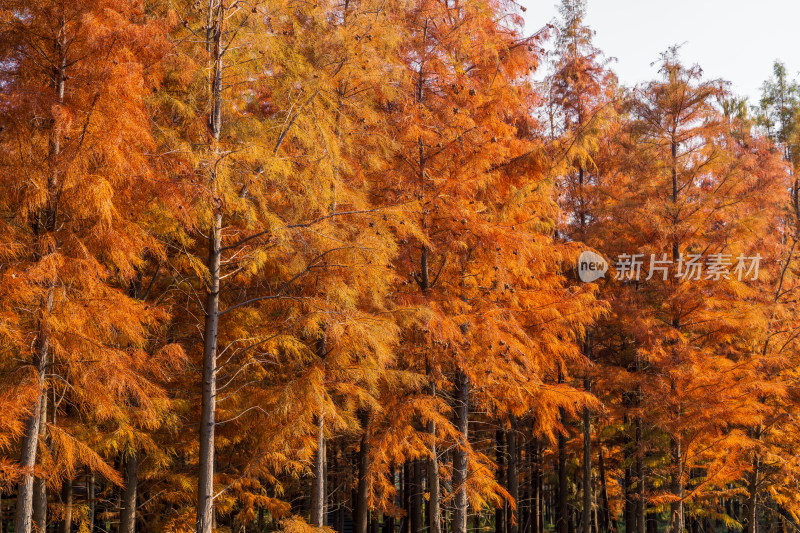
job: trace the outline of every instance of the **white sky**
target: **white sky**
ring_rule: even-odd
[[[624,84],[629,85],[655,78],[658,68],[649,64],[659,59],[659,53],[671,45],[685,43],[680,52],[684,63],[699,63],[708,78],[722,78],[732,82],[732,92],[750,97],[752,104],[758,103],[761,83],[771,75],[773,60],[780,59],[786,64],[789,74],[796,79],[800,67],[800,0],[588,0],[587,23],[596,33],[594,42],[606,55],[618,59],[610,65]],[[531,34],[558,16],[557,0],[517,0],[525,8],[526,33]]]

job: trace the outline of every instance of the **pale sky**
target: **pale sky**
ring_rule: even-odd
[[[655,78],[658,67],[649,65],[659,59],[659,53],[671,45],[684,43],[680,54],[685,63],[698,63],[709,78],[723,78],[732,82],[732,92],[750,97],[752,104],[757,103],[762,82],[771,75],[772,64],[775,59],[781,59],[794,79],[800,70],[800,0],[588,0],[587,24],[596,32],[595,43],[606,55],[618,59],[610,65],[624,84],[629,85]],[[525,7],[526,33],[531,34],[558,16],[557,0],[518,0]]]

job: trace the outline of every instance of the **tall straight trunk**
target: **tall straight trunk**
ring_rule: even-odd
[[[442,515],[441,517],[439,466],[436,442],[436,425],[434,421],[428,421],[427,430],[431,436],[430,455],[427,462],[427,478],[429,495],[428,506],[428,523],[429,533],[442,533],[441,527]]]
[[[626,438],[626,444],[624,448],[624,459],[625,467],[624,472],[623,487],[625,499],[624,506],[624,515],[625,533],[636,533],[635,504],[633,490],[633,462],[635,459],[634,442],[629,433]],[[628,426],[629,422],[629,418],[626,414],[624,418],[625,425]]]
[[[311,493],[310,520],[311,525],[321,527],[325,525],[325,501],[326,497],[325,454],[326,449],[324,434],[324,413],[320,412],[317,417],[317,449],[315,453],[313,469],[313,475]]]
[[[645,533],[646,522],[645,521],[646,516],[645,493],[645,481],[643,461],[642,424],[641,417],[637,417],[636,422],[636,484],[637,495],[636,500],[636,528],[638,533]]]
[[[125,460],[125,487],[122,498],[120,521],[120,533],[135,533],[135,526],[137,502],[138,476],[138,457],[134,454],[130,454]]]
[[[221,241],[220,236],[222,219],[221,215],[215,215],[209,238],[209,250],[207,263],[210,279],[206,298],[205,313],[202,404],[201,409],[198,498],[196,533],[211,533],[213,524],[214,472],[214,459],[216,395],[217,381],[217,341],[219,322],[220,258]]]
[[[496,432],[496,444],[495,449],[496,453],[497,473],[496,477],[499,485],[506,486],[505,478],[506,466],[505,468],[506,445],[506,433],[504,429],[498,429]],[[505,503],[495,510],[495,533],[505,533],[506,529],[506,507]]]
[[[325,416],[324,409],[321,405],[317,418],[317,448],[314,460],[310,510],[310,517],[312,525],[323,526],[327,524],[328,509],[327,500],[327,481],[328,477],[327,446],[324,434],[324,424]],[[316,340],[315,350],[318,357],[323,361],[327,354],[327,338],[324,330]]]
[[[358,453],[358,475],[357,492],[354,513],[354,533],[367,533],[368,519],[369,515],[368,510],[368,495],[370,439],[370,420],[369,413],[365,412],[362,417],[362,434],[359,452]]]
[[[566,463],[567,459],[566,442],[566,435],[560,432],[557,439],[558,449],[557,465],[558,487],[556,521],[556,527],[557,533],[568,533],[569,519],[569,512],[567,502],[567,470]],[[560,409],[560,419],[563,421],[565,417],[564,410]]]
[[[670,526],[672,533],[684,533],[683,478],[683,464],[680,436],[673,436],[672,446],[673,472],[672,487],[673,495],[679,499],[671,504],[671,511]],[[672,185],[672,201],[675,212],[674,226],[678,226],[678,196],[679,192],[678,161],[677,157],[678,147],[677,134],[673,130],[671,144],[672,167],[671,171]],[[680,256],[680,241],[676,238],[673,242],[672,258],[673,262],[677,262]],[[672,327],[679,331],[681,326],[678,311],[673,311]],[[673,380],[671,385],[674,393],[676,386]],[[676,366],[681,363],[678,356],[675,362]],[[678,406],[677,416],[680,416],[680,406]]]
[[[34,480],[33,507],[33,514],[32,518],[34,529],[40,531],[44,531],[47,524],[47,483],[45,478],[41,476],[36,476]],[[39,426],[39,443],[46,442],[47,435],[48,395],[45,390],[41,397],[41,417],[42,421]]]
[[[677,158],[678,142],[673,134],[671,145],[672,166],[671,170],[672,190],[672,195],[671,199],[674,207],[676,207],[675,214],[676,219],[673,224],[677,225],[677,207],[679,190],[678,173]],[[672,242],[673,251],[672,249],[673,262],[677,262],[680,252],[680,244],[677,239]]]
[[[455,424],[458,434],[459,442],[453,453],[453,490],[455,490],[455,509],[452,529],[453,533],[467,533],[468,501],[466,484],[468,472],[467,451],[468,445],[468,420],[470,385],[469,379],[462,370],[457,370],[455,378],[455,389],[454,393],[455,407]]]
[[[208,230],[208,254],[206,263],[209,275],[205,306],[205,314],[202,393],[200,429],[198,495],[196,525],[196,533],[211,533],[214,526],[214,474],[216,390],[217,386],[217,342],[219,323],[220,272],[221,250],[222,214],[215,208]],[[219,142],[222,124],[222,24],[224,20],[222,0],[208,0],[208,22],[206,28],[206,46],[211,65],[209,126],[213,156],[216,160],[210,167],[214,169],[219,158]],[[209,179],[212,190],[216,189],[216,171],[212,170]]]
[[[583,416],[583,491],[582,529],[583,533],[591,533],[591,521],[590,516],[592,505],[592,480],[591,437],[591,414],[589,408],[584,406]],[[587,335],[585,354],[590,361],[592,354],[591,336]],[[587,374],[584,380],[584,387],[587,393],[591,393],[591,380],[587,370]]]
[[[543,533],[543,515],[542,502],[541,479],[541,446],[538,438],[534,438],[532,443],[531,466],[532,471],[530,476],[531,480],[532,497],[531,508],[531,533]]]
[[[45,377],[49,346],[49,338],[46,327],[40,325],[37,351],[34,363],[37,369],[37,377],[39,394],[36,404],[26,423],[25,433],[23,437],[20,458],[20,465],[23,472],[18,487],[14,532],[31,533],[32,526],[35,510],[37,520],[36,525],[38,529],[42,530],[46,524],[46,488],[44,480],[38,477],[35,483],[34,472],[40,435],[44,432],[46,425],[47,395],[45,385]],[[48,302],[45,307],[50,311],[52,309],[53,295],[52,290],[48,296]],[[33,507],[35,498],[37,505]]]
[[[673,493],[679,500],[671,504],[671,523],[672,533],[683,533],[685,528],[685,522],[683,498],[684,487],[683,480],[683,462],[681,442],[679,438],[675,438],[673,444],[673,454],[674,470],[672,486]]]
[[[753,462],[753,471],[748,477],[748,492],[746,508],[747,515],[745,521],[746,521],[747,533],[757,533],[757,507],[758,481],[760,461],[758,455],[755,455]]]
[[[67,479],[63,481],[62,486],[61,497],[64,508],[64,513],[60,531],[63,533],[71,533],[72,527],[73,503],[73,484],[72,479]]]
[[[597,528],[601,531],[615,531],[616,527],[611,524],[611,516],[607,485],[607,477],[606,473],[603,449],[602,445],[598,442],[598,465],[600,480],[601,518],[599,527]]]
[[[515,418],[511,415],[511,427],[507,434],[508,439],[508,491],[514,503],[514,507],[509,511],[509,526],[506,530],[510,533],[519,533],[519,508],[520,504],[519,499],[518,464],[518,456],[517,437],[515,429]]]

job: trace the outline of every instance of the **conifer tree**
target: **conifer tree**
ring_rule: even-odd
[[[44,484],[64,485],[64,497],[71,497],[70,482],[78,465],[85,465],[116,483],[118,477],[74,427],[60,427],[55,420],[59,409],[96,413],[100,420],[108,420],[125,394],[147,404],[148,379],[137,368],[149,327],[156,325],[161,315],[127,295],[125,288],[134,277],[147,247],[156,247],[139,223],[137,212],[154,192],[153,171],[147,152],[153,147],[144,98],[149,86],[147,63],[160,55],[158,28],[143,23],[141,5],[122,2],[42,2],[10,4],[2,13],[3,107],[5,111],[0,154],[5,192],[2,199],[4,238],[4,313],[10,357],[3,363],[17,378],[18,398],[26,412],[21,440],[15,531],[28,532],[32,529],[35,478],[39,478],[37,527],[46,527]],[[39,445],[45,432],[52,451]]]

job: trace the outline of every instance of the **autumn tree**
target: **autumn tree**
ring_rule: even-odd
[[[592,44],[593,31],[585,24],[586,2],[581,0],[564,0],[560,8],[561,20],[552,72],[547,81],[551,124],[562,123],[551,133],[560,132],[559,139],[549,148],[553,153],[555,173],[562,174],[560,188],[563,224],[560,229],[564,237],[573,241],[588,241],[594,221],[595,194],[592,189],[598,169],[595,161],[614,114],[615,80],[599,50]],[[583,411],[582,508],[581,525],[583,533],[589,533],[591,526],[592,488],[591,414],[587,406]],[[566,435],[560,434],[558,440],[559,465],[558,530],[564,533],[568,527],[566,483]],[[590,332],[583,344],[584,355],[589,359],[592,355],[592,336]],[[591,392],[591,379],[586,369],[583,384],[586,391]]]
[[[748,323],[760,320],[759,310],[745,296],[752,293],[749,277],[735,274],[735,267],[759,252],[760,236],[768,222],[760,206],[773,201],[779,189],[777,177],[733,140],[717,102],[724,93],[720,83],[703,81],[699,69],[683,67],[672,50],[663,56],[662,79],[644,87],[632,103],[632,120],[621,145],[631,156],[627,163],[628,181],[614,183],[620,189],[612,217],[622,224],[609,250],[611,256],[625,258],[616,264],[621,312],[625,313],[629,335],[641,371],[647,376],[638,392],[640,405],[648,405],[643,430],[664,432],[670,442],[667,450],[650,441],[650,454],[664,454],[668,459],[669,491],[662,497],[651,497],[656,505],[670,504],[671,531],[684,530],[687,501],[693,513],[697,503],[724,486],[725,476],[736,477],[736,448],[741,441],[734,428],[750,415],[745,398],[755,362],[753,350],[740,341]],[[697,265],[701,257],[721,258],[730,268],[731,275],[688,270],[691,259]],[[649,270],[638,278],[631,256],[649,257]]]
[[[127,289],[142,264],[145,249],[158,249],[141,224],[137,213],[157,190],[148,153],[153,147],[144,98],[149,88],[148,63],[159,58],[159,27],[144,24],[141,4],[118,2],[44,2],[6,4],[2,12],[3,118],[0,176],[5,183],[2,201],[4,237],[3,291],[4,331],[7,341],[3,365],[14,378],[18,405],[24,409],[19,462],[15,531],[26,532],[46,526],[47,486],[64,486],[64,496],[71,497],[71,481],[79,466],[86,466],[117,484],[120,478],[82,435],[80,426],[56,424],[57,412],[94,413],[98,420],[107,421],[116,417],[117,405],[131,400],[142,405],[150,404],[151,385],[141,367],[148,331],[164,316],[129,295]]]

